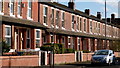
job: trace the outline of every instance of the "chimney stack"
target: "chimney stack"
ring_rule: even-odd
[[[89,15],[90,15],[90,9],[85,9],[85,13]]]
[[[72,9],[75,9],[75,5],[73,0],[70,0],[68,4],[68,7]]]
[[[111,20],[114,20],[115,18],[115,14],[111,14]]]
[[[101,12],[97,12],[97,18],[101,19]]]

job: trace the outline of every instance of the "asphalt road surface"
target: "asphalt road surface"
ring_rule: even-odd
[[[91,63],[89,62],[84,62],[80,63],[82,62],[78,63],[80,62],[74,63],[63,65],[55,65],[54,68],[120,68],[120,57],[118,61],[114,66],[113,64],[109,66],[110,65],[97,64],[99,65],[94,64],[96,65],[91,65]],[[33,67],[36,68],[52,68],[54,67],[46,66],[42,66],[38,67]]]

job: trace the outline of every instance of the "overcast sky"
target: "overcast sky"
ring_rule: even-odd
[[[95,15],[95,17],[97,12],[101,12],[103,18],[105,15],[104,16],[105,12],[104,14],[105,10],[104,12],[105,8],[105,0],[75,0],[75,8],[81,10],[79,11],[83,11],[83,13],[85,9],[90,9],[90,13],[91,15]],[[106,0],[107,2],[107,17],[110,17],[113,12],[116,16],[117,19],[118,15],[118,1],[120,1],[120,0]],[[69,0],[56,0],[60,3],[66,5],[68,5]]]

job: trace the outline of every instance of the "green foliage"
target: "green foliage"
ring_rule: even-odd
[[[113,41],[113,45],[110,45],[110,49],[114,51],[120,51],[120,41]]]
[[[54,52],[57,54],[61,54],[64,53],[64,46],[62,44],[54,43],[55,44],[49,43],[47,43],[40,47],[41,50],[46,51],[53,51],[54,48]]]
[[[5,42],[7,41],[3,41],[0,43],[0,47],[2,48],[2,53],[5,53],[10,51],[10,46]]]
[[[69,49],[65,49],[65,53],[74,53],[76,51],[74,49],[68,48]]]
[[[88,50],[83,50],[83,53],[90,53],[90,51]]]

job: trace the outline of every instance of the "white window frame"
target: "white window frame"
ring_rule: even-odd
[[[80,25],[79,23],[79,29],[81,33],[82,31],[82,17],[80,15],[79,21]]]
[[[27,10],[27,19],[32,20],[33,20],[32,17],[32,1],[31,3],[31,7],[29,7],[29,2],[33,0],[28,0],[28,4],[27,7],[28,5]],[[30,14],[29,10],[31,10],[31,17],[29,17],[29,12]]]
[[[89,27],[90,31],[90,34],[92,34],[93,30],[93,22],[94,21],[90,20],[90,29]]]
[[[12,2],[12,0],[10,0],[9,7],[10,7],[10,16],[15,17],[14,12],[14,8],[15,10],[14,5],[16,3]],[[12,9],[12,4],[13,6],[13,14],[11,11],[12,11],[11,7]],[[13,1],[14,1],[15,0],[13,0]]]
[[[84,28],[83,32],[86,33],[87,29],[86,24],[87,26],[87,19],[85,18],[83,18],[83,22]]]
[[[71,48],[71,38],[72,37],[68,36],[68,48]],[[70,39],[70,43],[69,41]]]
[[[35,37],[36,41],[39,40],[39,45],[41,41],[40,42],[41,36],[41,30],[39,29],[35,29]],[[36,32],[39,31],[39,38],[37,38]],[[37,46],[37,45],[36,44],[36,46]]]
[[[77,41],[78,39],[78,46],[80,50],[80,38],[78,37]]]
[[[79,32],[80,20],[80,18],[77,14],[76,26],[76,31]]]
[[[1,4],[0,3],[1,8],[0,6],[1,11],[0,9],[0,15],[4,15],[3,10],[3,0],[0,0]]]
[[[51,27],[54,28],[55,23],[54,18],[55,20],[55,8],[51,7],[51,13],[52,11],[51,16]],[[54,9],[54,14],[53,12]],[[54,16],[53,17],[53,15],[54,15]]]
[[[59,28],[59,19],[60,19],[60,16],[57,18],[56,16],[57,16],[57,12],[60,12],[60,10],[59,9],[56,9],[56,16],[55,16],[55,26],[56,26],[56,28]],[[57,19],[58,19],[58,25],[57,25]],[[60,14],[59,14],[60,15]]]
[[[18,16],[17,14],[17,17],[22,18],[21,13],[21,11],[22,7],[21,9],[22,0],[18,0],[17,12]],[[19,5],[19,3],[20,3],[20,4]],[[20,7],[20,10],[19,9]],[[19,13],[20,12],[20,15]]]
[[[65,12],[63,10],[61,13],[61,17],[62,25],[62,29],[65,29]],[[63,13],[64,15],[64,20],[63,17]],[[64,23],[64,28],[63,25],[63,21]]]
[[[7,27],[8,28],[10,28],[10,35],[6,35],[6,32],[5,34],[5,38],[9,38],[10,39],[9,43],[10,41],[10,47],[11,45],[11,33],[12,35],[11,30],[11,26],[9,25],[5,25],[5,29]],[[5,31],[6,31],[7,30],[5,30]]]
[[[47,15],[45,15],[45,8],[47,8],[47,12],[48,14],[48,6],[47,5],[43,5],[43,25],[48,26],[48,25],[47,21],[45,23],[44,21],[44,17],[46,17],[46,19],[47,19]]]
[[[75,28],[74,25],[75,15],[73,14],[70,16],[72,17],[71,22],[71,27],[72,31],[76,31],[73,29]],[[73,21],[73,17],[74,15],[74,19]]]

